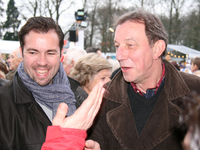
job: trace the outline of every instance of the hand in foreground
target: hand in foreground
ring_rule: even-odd
[[[95,117],[98,112],[99,111],[103,96],[105,90],[102,83],[100,83],[96,85],[90,93],[88,97],[82,104],[75,112],[72,116],[66,117],[65,117],[67,113],[68,109],[68,108],[67,104],[63,103],[60,104],[57,110],[57,113],[52,122],[53,125],[58,125],[62,127],[63,128],[72,128],[86,130],[91,126],[93,122]]]
[[[96,142],[92,140],[88,140],[85,142],[85,146],[84,150],[100,150],[100,146],[99,143]]]

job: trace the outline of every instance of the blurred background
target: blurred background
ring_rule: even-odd
[[[18,41],[18,32],[21,26],[25,23],[27,19],[33,16],[43,16],[50,17],[57,21],[65,34],[65,42],[64,49],[67,49],[70,45],[70,43],[85,49],[92,46],[101,48],[102,54],[111,56],[113,59],[115,56],[115,48],[113,42],[114,31],[113,26],[115,19],[125,12],[132,11],[139,8],[143,8],[157,15],[162,21],[168,33],[169,44],[176,45],[183,45],[194,50],[199,51],[200,49],[200,0],[124,0],[49,0],[0,0],[0,40],[14,41]],[[171,54],[173,50],[170,50],[170,56],[173,57]],[[185,58],[189,54],[184,54]],[[181,54],[180,58],[184,58]]]

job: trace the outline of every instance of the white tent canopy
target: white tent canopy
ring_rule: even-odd
[[[4,40],[0,40],[0,52],[3,54],[9,54],[16,49],[20,47],[20,45],[19,41],[12,41]]]
[[[167,47],[167,51],[177,51],[184,54],[188,55],[188,58],[192,58],[191,59],[196,57],[200,57],[200,51],[194,49],[181,45],[176,45],[168,44]]]

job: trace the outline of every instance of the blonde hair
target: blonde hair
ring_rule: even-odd
[[[80,82],[80,86],[85,86],[93,77],[95,75],[99,72],[104,69],[108,69],[112,70],[112,66],[109,62],[108,60],[101,56],[95,53],[88,53],[82,57],[76,62],[69,75],[69,77],[73,78],[78,81]]]

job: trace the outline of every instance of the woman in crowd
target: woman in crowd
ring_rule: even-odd
[[[95,84],[99,82],[100,81],[104,82],[102,83],[104,84],[110,81],[110,79],[112,71],[112,66],[107,59],[104,58],[95,53],[89,53],[85,55],[76,62],[73,68],[70,73],[69,77],[73,78],[78,81],[80,82],[80,86],[89,94],[93,88]]]
[[[0,61],[0,77],[1,79],[5,79],[5,76],[9,71],[7,66],[4,62]]]
[[[5,78],[7,77],[5,77],[8,72],[8,68],[6,64],[2,61],[0,59],[0,88],[2,86],[10,80],[6,80]]]

